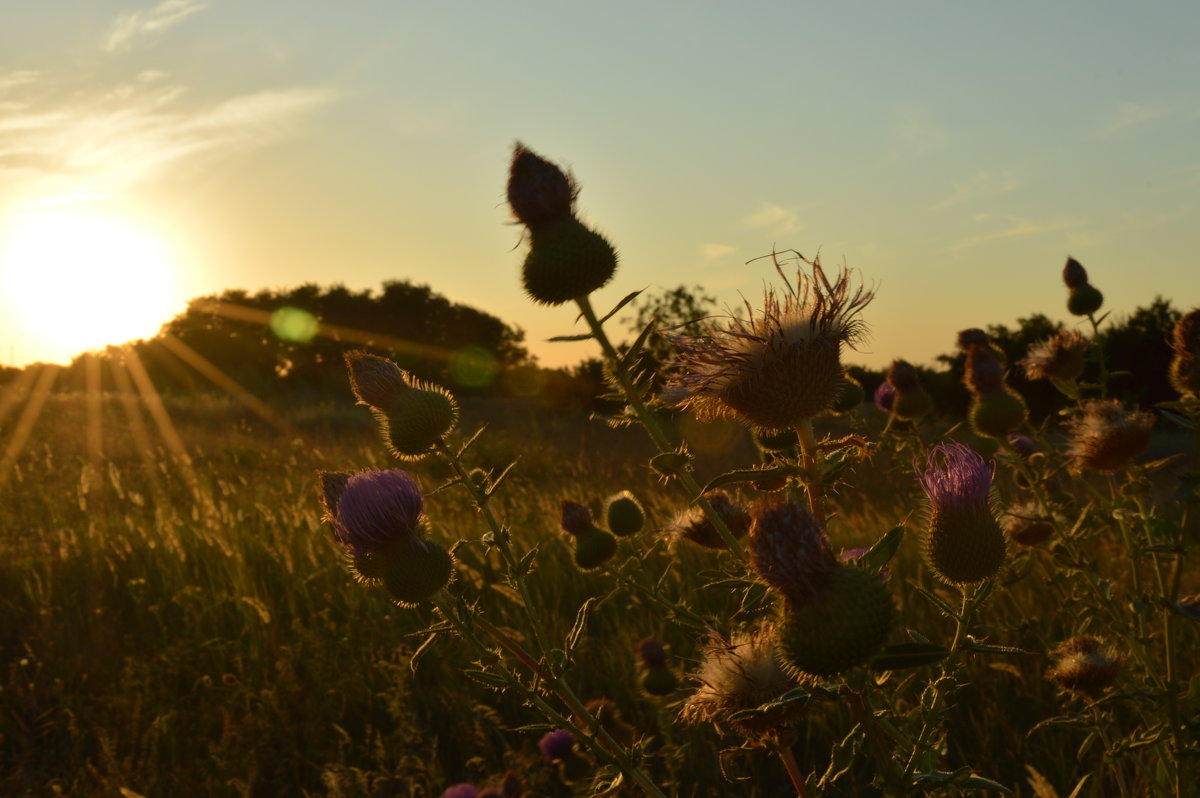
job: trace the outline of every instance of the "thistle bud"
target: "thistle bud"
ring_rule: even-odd
[[[588,701],[584,708],[591,714],[596,717],[600,725],[609,736],[621,746],[626,747],[632,743],[634,738],[634,729],[624,722],[619,709],[615,702],[601,698]]]
[[[1005,386],[1000,389],[979,395],[974,400],[968,415],[973,430],[980,435],[998,439],[1024,424],[1027,417],[1027,408],[1023,399],[1011,389]]]
[[[357,577],[364,581],[383,584],[400,606],[410,606],[431,597],[450,581],[453,571],[453,559],[441,546],[424,539],[423,497],[418,484],[411,476],[401,470],[375,470],[350,475],[322,472],[320,477],[326,513],[336,536],[345,549]]]
[[[1200,398],[1200,309],[1194,309],[1182,317],[1173,329],[1172,340],[1172,347],[1174,354],[1169,371],[1169,377],[1172,387],[1184,397]]]
[[[561,500],[561,528],[569,534],[578,537],[594,529],[590,510],[585,506],[569,500]]]
[[[531,231],[531,245],[523,266],[523,279],[526,292],[534,302],[549,305],[558,305],[589,294],[605,285],[616,271],[617,255],[612,245],[600,234],[590,229],[573,216],[566,215]]]
[[[574,750],[576,742],[573,734],[564,728],[546,733],[539,742],[539,748],[544,759],[558,764],[560,776],[565,783],[573,783],[586,777],[590,770],[590,763]]]
[[[897,419],[903,421],[914,421],[930,412],[933,406],[931,397],[921,385],[919,375],[916,368],[906,361],[898,360],[893,362],[887,376],[887,381],[894,388],[894,396],[891,406],[891,414]]]
[[[1063,274],[1063,280],[1069,290],[1068,303],[1068,312],[1078,316],[1089,316],[1096,312],[1103,305],[1103,296],[1100,291],[1090,284],[1086,270],[1080,263],[1072,258],[1068,258]]]
[[[1079,635],[1061,642],[1053,653],[1056,658],[1055,665],[1046,672],[1045,678],[1063,689],[1095,699],[1107,688],[1113,684],[1121,668],[1123,659],[1101,638],[1089,635]]]
[[[974,396],[1003,389],[1004,383],[1004,366],[988,346],[973,345],[967,348],[964,375],[964,383],[968,389]]]
[[[846,413],[858,408],[865,398],[865,393],[862,384],[848,374],[844,374],[837,394],[830,408],[834,413]]]
[[[979,346],[988,347],[991,343],[988,335],[984,330],[977,328],[969,328],[959,332],[957,336],[957,343],[959,347],[964,350],[968,350],[972,346]]]
[[[418,459],[429,453],[457,424],[458,409],[454,399],[443,388],[423,383],[402,370],[390,360],[357,351],[344,354],[353,390],[359,403],[372,408],[385,441],[394,455],[401,459]]]
[[[799,439],[795,430],[790,428],[779,431],[774,431],[755,428],[752,433],[754,439],[761,449],[768,452],[785,452],[799,444]]]
[[[606,523],[610,532],[619,537],[626,537],[640,532],[645,523],[645,513],[639,501],[627,490],[612,496],[607,500],[605,508]]]
[[[515,147],[508,180],[507,195],[511,209],[519,221],[532,229],[571,214],[577,190],[573,180],[558,167],[517,143]]]
[[[831,676],[863,664],[881,647],[891,629],[895,612],[890,593],[877,576],[857,568],[841,565],[832,551],[824,531],[806,507],[787,502],[758,512],[751,530],[751,565],[762,579],[783,596],[776,628],[776,643],[785,666],[796,674]]]
[[[876,389],[873,394],[873,400],[877,408],[885,413],[890,414],[895,400],[896,390],[892,384],[885,379]]]
[[[929,500],[929,525],[924,544],[925,560],[942,581],[955,584],[967,584],[981,581],[997,573],[1007,556],[1004,536],[989,506],[992,472],[980,456],[960,442],[943,442],[931,450],[924,464],[914,463],[920,483]]]
[[[1037,505],[1030,503],[1026,503],[1009,510],[1005,520],[1004,529],[1010,539],[1023,546],[1035,546],[1049,539],[1055,533],[1054,520],[1045,517],[1040,513]]]
[[[1104,473],[1110,473],[1124,468],[1148,446],[1155,419],[1152,414],[1142,411],[1126,411],[1117,400],[1088,402],[1083,408],[1083,413],[1067,423],[1070,440],[1068,454],[1076,471],[1086,468]]]
[[[595,569],[610,559],[615,555],[617,548],[616,538],[606,531],[593,527],[587,531],[575,536],[575,544],[574,561],[581,570],[587,571]]]
[[[640,683],[642,690],[649,695],[661,697],[672,694],[678,687],[678,679],[674,672],[667,666],[667,654],[665,646],[659,641],[653,638],[645,638],[637,645],[637,655],[642,672]]]

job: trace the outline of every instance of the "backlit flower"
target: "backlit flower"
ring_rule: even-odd
[[[1155,420],[1153,414],[1143,411],[1126,411],[1117,400],[1090,402],[1084,406],[1083,413],[1067,423],[1071,439],[1068,453],[1076,470],[1089,469],[1101,472],[1114,472],[1124,467],[1147,447]]]
[[[1003,563],[1006,553],[1005,539],[990,506],[989,499],[993,471],[976,452],[959,442],[942,442],[930,451],[924,463],[914,463],[919,482],[929,501],[929,524],[924,547],[925,558],[936,574],[945,581],[959,584],[977,582],[995,574]]]
[[[799,260],[812,268],[808,274],[798,269],[795,286],[785,279],[783,290],[768,289],[764,292],[763,307],[757,312],[747,304],[747,319],[729,317],[723,326],[714,326],[706,336],[671,336],[679,351],[682,372],[670,378],[668,386],[682,389],[682,406],[690,408],[702,419],[733,418],[764,429],[785,429],[829,409],[839,392],[843,374],[840,358],[842,344],[854,344],[865,331],[858,314],[873,298],[873,292],[851,287],[850,274],[844,270],[831,282],[817,261]],[[776,256],[776,268],[783,277],[782,268]]]
[[[1028,379],[1057,379],[1067,381],[1077,380],[1083,373],[1086,362],[1087,353],[1091,346],[1090,342],[1075,330],[1061,330],[1049,339],[1031,345],[1025,358],[1021,362]]]
[[[1113,650],[1111,646],[1101,638],[1090,635],[1079,635],[1061,642],[1053,653],[1056,659],[1054,666],[1046,671],[1045,678],[1063,689],[1095,698],[1114,682],[1120,670],[1123,658]]]

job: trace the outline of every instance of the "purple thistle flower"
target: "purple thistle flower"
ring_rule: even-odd
[[[1038,451],[1038,445],[1032,438],[1026,435],[1018,433],[1013,433],[1008,436],[1008,441],[1015,451],[1023,458],[1028,458]]]
[[[423,494],[417,481],[403,470],[371,470],[353,474],[342,484],[343,474],[322,473],[321,478],[327,515],[339,540],[352,554],[359,555],[377,553],[398,543],[418,541],[417,531],[423,510]]]
[[[873,396],[874,402],[879,409],[886,413],[890,413],[894,402],[896,391],[895,387],[889,382],[885,380],[876,389]]]
[[[918,460],[914,462],[918,480],[935,510],[973,509],[987,504],[993,472],[980,455],[969,447],[959,442],[941,442],[928,453],[923,471]]]
[[[572,754],[575,746],[575,737],[569,730],[559,729],[546,733],[540,740],[538,745],[542,755],[547,761],[553,761],[564,760]]]
[[[479,793],[476,787],[469,783],[464,782],[452,785],[448,787],[440,794],[440,798],[477,798]]]

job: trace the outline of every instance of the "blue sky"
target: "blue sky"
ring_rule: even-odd
[[[879,366],[898,356],[925,363],[951,348],[956,330],[1040,313],[1067,319],[1059,271],[1068,253],[1084,263],[1118,315],[1163,294],[1183,308],[1200,304],[1197,220],[1200,186],[1200,7],[1194,3],[569,3],[223,2],[219,0],[13,4],[0,43],[0,235],[32,209],[76,204],[127,217],[167,243],[186,295],[317,282],[369,287],[388,279],[410,279],[521,325],[544,364],[571,363],[592,352],[588,345],[542,344],[544,338],[571,331],[574,313],[529,305],[519,287],[519,229],[510,225],[502,193],[510,146],[516,140],[571,168],[581,182],[580,213],[617,243],[623,264],[598,306],[639,288],[699,284],[731,305],[756,299],[773,272],[755,256],[790,248],[856,269],[879,293],[865,313],[872,339],[848,360]],[[0,317],[0,360],[41,358],[36,335]]]

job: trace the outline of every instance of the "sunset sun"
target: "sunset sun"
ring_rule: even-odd
[[[175,268],[165,244],[148,231],[125,220],[99,215],[59,211],[19,220],[0,244],[0,286],[6,313],[20,319],[32,338],[25,343],[50,353],[49,357],[63,362],[84,351],[155,335],[163,323],[183,308]]]

